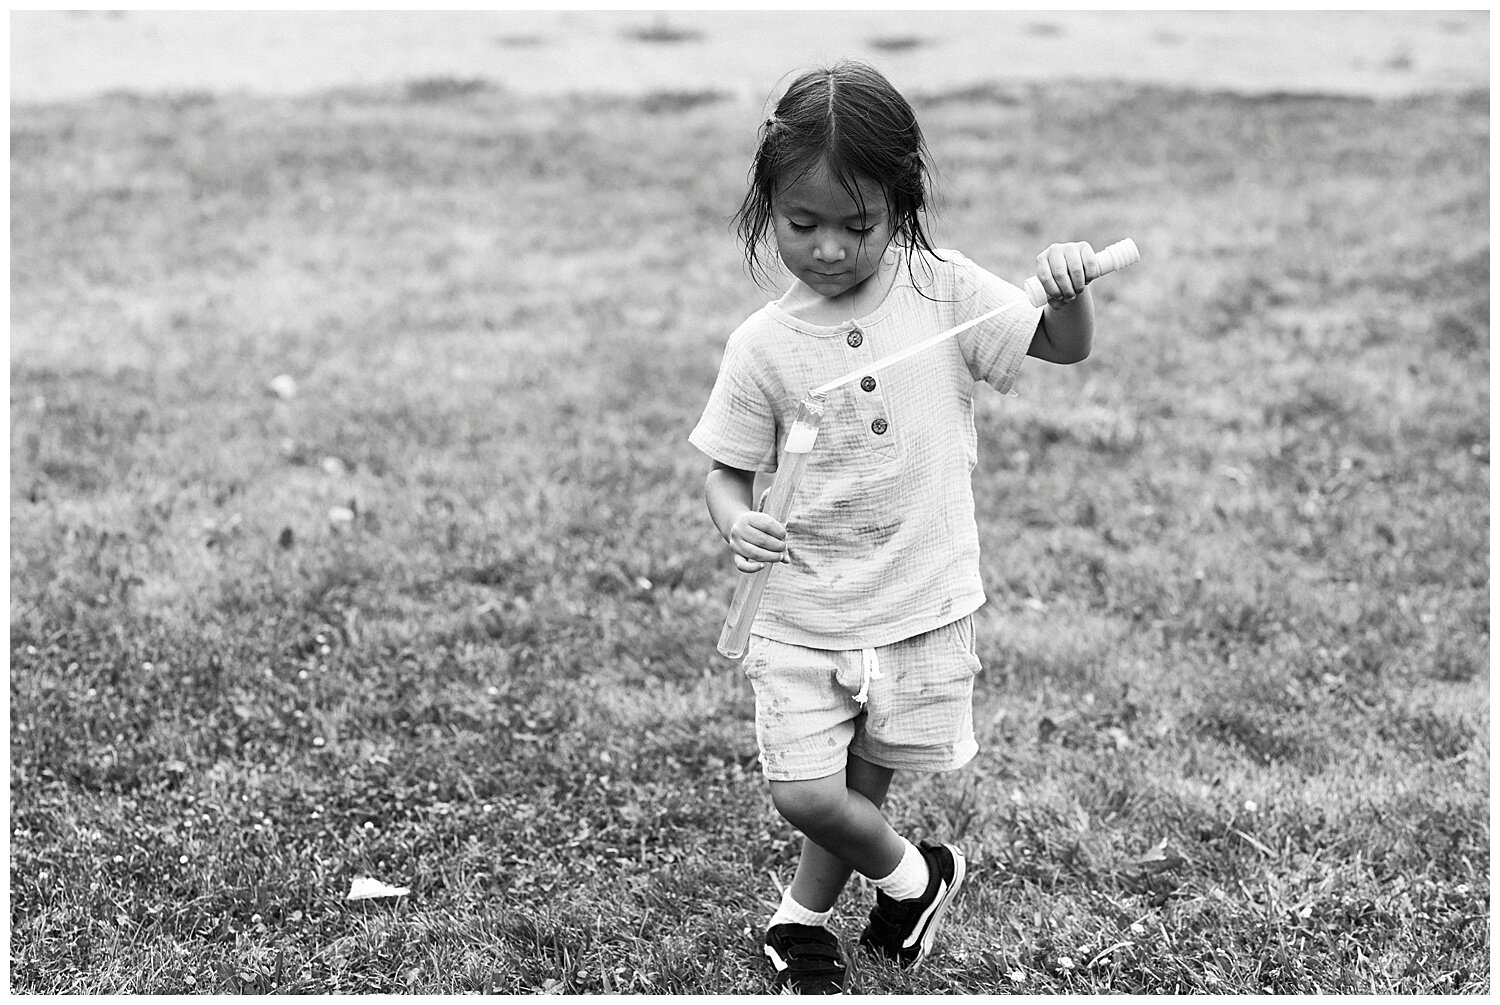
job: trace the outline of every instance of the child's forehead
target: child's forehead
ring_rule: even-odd
[[[856,177],[851,186],[833,174],[825,164],[818,163],[777,188],[774,199],[788,209],[800,209],[836,217],[859,217],[881,212],[885,209],[885,192],[880,184],[870,179]]]

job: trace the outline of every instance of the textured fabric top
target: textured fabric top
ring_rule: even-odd
[[[887,645],[940,627],[972,613],[984,603],[971,477],[978,456],[972,398],[977,380],[1009,393],[1037,326],[1040,311],[1027,305],[1006,311],[910,359],[830,391],[819,432],[787,520],[789,562],[772,570],[753,632],[794,645],[841,650]],[[940,250],[937,257],[917,252],[877,309],[837,326],[810,325],[770,302],[731,333],[709,402],[688,440],[711,458],[736,469],[774,471],[799,404],[808,390],[1009,302],[1026,299],[1022,290],[975,265],[957,251]]]

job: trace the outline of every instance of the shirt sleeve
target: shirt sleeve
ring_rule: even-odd
[[[743,338],[731,336],[713,388],[701,417],[688,438],[690,443],[715,461],[740,470],[774,472],[777,466],[777,431],[775,414],[769,399],[754,377],[750,354]]]
[[[1023,290],[976,265],[961,254],[952,253],[956,284],[963,310],[960,321],[979,316],[1004,305],[1021,301],[1019,305],[957,336],[961,350],[974,380],[987,383],[1003,394],[1010,391],[1036,331],[1041,314],[1040,309],[1031,307]]]

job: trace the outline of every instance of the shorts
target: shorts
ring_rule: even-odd
[[[763,774],[772,781],[808,780],[828,776],[846,768],[849,753],[878,766],[901,770],[942,771],[959,768],[979,751],[973,729],[972,692],[981,665],[975,653],[972,617],[965,617],[941,628],[887,646],[863,650],[819,650],[752,635],[744,670],[756,693],[756,729]]]

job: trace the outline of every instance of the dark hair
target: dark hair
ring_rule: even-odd
[[[749,270],[758,280],[767,277],[760,251],[772,224],[772,198],[779,189],[821,163],[857,201],[860,197],[857,181],[867,178],[885,191],[892,222],[893,239],[905,247],[908,259],[915,249],[934,252],[923,222],[930,177],[927,148],[912,108],[882,73],[866,63],[845,58],[833,66],[808,71],[793,81],[759,131],[759,143],[750,170],[750,188],[734,218]]]

